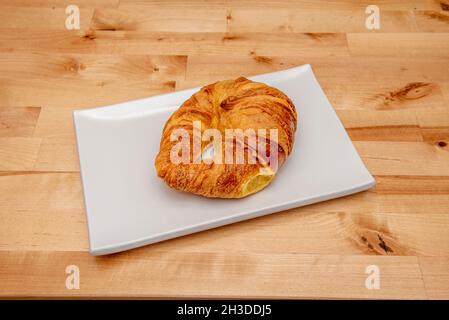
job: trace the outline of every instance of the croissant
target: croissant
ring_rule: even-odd
[[[297,124],[297,116],[294,104],[286,95],[279,90],[262,83],[252,81],[242,77],[232,80],[220,81],[203,87],[182,104],[170,117],[163,128],[159,152],[155,160],[157,175],[165,181],[167,185],[175,189],[208,197],[223,198],[241,198],[262,190],[272,181],[276,173],[292,151]]]

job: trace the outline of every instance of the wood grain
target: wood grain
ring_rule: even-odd
[[[100,295],[106,297],[111,297],[131,294],[136,297],[220,297],[224,295],[228,297],[256,297],[260,298],[279,297],[285,298],[298,297],[308,298],[313,297],[327,298],[332,297],[345,297],[355,295],[364,298],[409,298],[422,299],[426,297],[417,257],[378,257],[296,254],[280,253],[267,255],[241,252],[230,253],[222,252],[179,253],[167,252],[141,252],[130,255],[126,253],[107,257],[95,258],[86,253],[48,252],[19,252],[1,251],[0,258],[3,262],[2,273],[5,277],[0,292],[20,296],[16,289],[16,282],[23,282],[22,289],[32,296],[90,297]],[[377,264],[383,271],[383,293],[365,288],[365,269],[367,264]],[[80,290],[67,290],[64,285],[65,281],[65,266],[75,263],[83,272]],[[323,283],[332,284],[326,286],[326,290],[322,289]],[[48,282],[49,277],[55,281]],[[35,268],[28,268],[31,264]]]
[[[345,34],[337,34],[331,37],[324,37],[320,34],[293,33],[287,37],[283,34],[273,33],[253,33],[179,32],[124,31],[92,30],[67,31],[53,30],[45,31],[34,29],[24,33],[16,34],[17,29],[8,29],[0,35],[0,51],[28,52],[35,50],[41,52],[64,53],[130,54],[189,55],[204,55],[208,56],[227,55],[246,56],[252,52],[262,55],[313,56],[348,56],[348,48]]]
[[[388,298],[449,299],[449,42],[448,1],[418,0],[410,1],[388,0],[375,1],[381,11],[381,30],[370,31],[365,28],[365,9],[372,1],[220,0],[205,1],[157,0],[14,0],[0,3],[0,297],[78,297],[321,298]],[[365,163],[376,178],[378,184],[367,192],[286,211],[105,257],[93,257],[88,252],[88,236],[72,115],[73,110],[110,104],[205,84],[218,80],[280,70],[309,63]],[[81,30],[65,30],[65,7],[70,4],[79,5],[81,12]],[[81,272],[81,290],[65,289],[65,266],[77,264]],[[381,276],[381,290],[369,290],[365,288],[366,266],[379,265]]]
[[[449,294],[448,290],[449,276],[448,267],[449,261],[447,258],[439,257],[419,257],[419,261],[423,276],[423,279],[430,289],[427,289],[428,298],[433,299],[447,299],[448,294]]]
[[[41,107],[18,107],[14,108],[8,107],[0,107],[0,137],[32,137],[39,115]]]
[[[2,10],[0,10],[0,28],[27,28],[48,30],[46,29],[55,30],[66,30],[65,21],[66,17],[65,12],[65,8],[47,7],[48,8],[36,7],[32,8],[28,7],[12,7],[2,6]],[[81,8],[80,11],[80,27],[84,29],[88,27],[89,23],[92,18],[93,12],[93,8]]]
[[[5,138],[0,137],[0,170],[32,170],[37,157],[37,155],[41,142],[40,138],[9,137]]]
[[[271,7],[258,8],[250,7],[233,9],[228,11],[228,31],[233,32],[279,32],[283,33],[287,32],[311,32],[315,33],[338,32],[366,32],[365,21],[366,17],[365,12],[366,5],[322,11],[319,7],[313,8],[269,8]],[[411,32],[416,30],[413,14],[411,11],[385,11],[382,12],[382,32]],[[267,16],[271,17],[261,24],[260,20]]]
[[[156,6],[149,6],[139,3],[126,3],[116,8],[96,9],[92,18],[90,28],[94,30],[105,30],[109,31],[126,30],[148,31],[159,32],[226,32],[227,26],[227,14],[226,9],[222,8],[201,7],[189,8],[183,8],[183,10],[176,10],[176,7]]]
[[[405,56],[416,57],[420,56],[435,57],[446,56],[449,49],[449,33],[390,33],[386,34],[372,33],[349,33],[347,36],[349,49],[352,55],[383,56],[383,55],[398,56]]]

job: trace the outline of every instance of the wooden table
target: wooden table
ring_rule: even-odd
[[[227,297],[338,298],[449,298],[449,1],[437,1],[374,1],[380,8],[381,30],[367,30],[365,7],[373,1],[263,1],[219,0],[207,2],[116,0],[14,0],[0,3],[0,297]],[[368,192],[284,212],[109,256],[93,257],[88,252],[88,238],[71,110],[110,104],[208,83],[217,80],[284,69],[309,62],[371,173],[376,176],[378,185]],[[68,4],[80,5],[81,30],[67,30],[65,9]],[[65,286],[67,265],[77,265],[80,270],[80,289],[69,290]],[[365,285],[368,265],[377,265],[380,271],[380,289],[368,290]]]

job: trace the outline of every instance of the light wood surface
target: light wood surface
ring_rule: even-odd
[[[449,298],[449,4],[448,0],[374,1],[381,9],[381,29],[373,32],[365,28],[365,8],[373,1],[231,0],[202,1],[84,0],[0,0],[0,297],[246,297],[321,298]],[[279,70],[309,62],[368,168],[376,177],[378,184],[372,190],[352,196],[291,210],[105,257],[93,257],[88,252],[88,238],[71,110],[110,104],[209,83],[216,80]],[[81,12],[81,30],[65,30],[65,9],[68,4],[78,4]],[[81,285],[80,290],[67,290],[65,285],[67,265],[79,265]],[[380,290],[367,290],[365,268],[376,264],[380,270]]]

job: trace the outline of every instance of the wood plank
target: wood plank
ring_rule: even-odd
[[[365,25],[365,22],[368,15],[365,14],[366,5],[361,5],[355,4],[350,8],[337,8],[330,10],[323,10],[322,6],[317,6],[314,8],[297,8],[249,7],[232,9],[228,10],[228,32],[279,32],[283,33],[298,32],[312,32],[316,33],[335,32],[369,32]],[[412,32],[416,30],[415,20],[412,12],[408,11],[395,11],[381,10],[381,24],[379,32]],[[263,23],[259,22],[263,19]]]
[[[244,1],[234,0],[207,0],[207,7],[224,7],[232,9],[237,8],[289,8],[306,9],[310,10],[319,8],[329,10],[363,8],[373,3],[368,0],[319,0],[315,1],[293,0],[248,0]],[[397,11],[420,10],[438,10],[441,8],[439,2],[431,0],[413,0],[409,1],[395,0],[380,0],[375,3],[383,10]],[[187,2],[182,0],[121,0],[120,4],[135,4],[144,5],[150,7],[165,7],[169,8],[190,7],[205,7],[205,0],[191,0]],[[42,1],[51,1],[49,0],[39,0]],[[30,1],[28,0],[19,0],[22,1]]]
[[[19,137],[0,137],[0,171],[7,170],[32,170],[36,161],[37,155],[41,142],[41,138]]]
[[[446,147],[442,147],[424,142],[400,142],[378,141],[355,141],[355,145],[363,160],[372,174],[379,175],[414,175],[437,176],[445,176],[449,175],[449,153]]]
[[[214,9],[218,7],[219,8],[227,7],[231,2],[228,0],[206,0],[208,1],[200,0],[192,0],[188,1],[180,0],[120,0],[120,6],[144,6],[147,8],[162,8],[166,9],[170,8],[174,10],[176,9],[193,8],[205,8],[205,7]]]
[[[433,109],[432,112],[426,112],[426,110],[417,110],[415,111],[419,125],[424,128],[441,127],[445,127],[449,126],[449,107],[445,105],[441,108]]]
[[[0,174],[0,188],[2,192],[0,198],[0,213],[2,220],[7,222],[1,226],[2,232],[1,247],[27,247],[32,250],[49,249],[56,247],[64,247],[64,249],[87,249],[87,232],[79,173],[59,173],[5,172]]]
[[[416,110],[416,113],[423,137],[424,140],[436,145],[444,150],[447,150],[447,146],[449,143],[449,109],[446,103],[446,106],[442,108],[435,108],[430,112],[426,112],[423,110]]]
[[[0,249],[25,248],[32,250],[50,250],[54,248],[64,248],[61,250],[88,250],[88,241],[86,224],[79,173],[53,173],[45,172],[41,173],[25,172],[2,172],[0,176],[0,218],[5,223],[0,224]]]
[[[447,82],[449,78],[447,71],[449,64],[449,56],[429,59],[427,56],[411,57],[401,56],[400,58],[388,56],[351,56],[349,57],[325,57],[312,59],[312,63],[314,70],[317,74],[320,81],[334,79],[338,79],[353,80],[350,84],[352,90],[357,89],[356,84],[361,83],[365,86],[370,82],[372,86],[385,84],[384,86],[394,83],[420,82],[435,83]]]
[[[282,70],[304,64],[306,60],[302,57],[286,56],[288,57],[268,56],[263,56],[259,55],[255,52],[246,56],[226,56],[228,57],[217,56],[207,57],[195,55],[189,55],[187,64],[186,77],[186,83],[181,86],[184,87],[202,85],[216,81],[238,77],[242,75],[248,76]]]
[[[34,133],[34,137],[54,137],[75,139],[75,132],[73,122],[73,109],[69,108],[65,108],[61,107],[57,108],[44,107],[41,111],[41,115],[38,122]]]
[[[338,110],[337,112],[350,137],[354,141],[423,141],[421,131],[416,116],[413,112],[401,110],[372,111],[370,110],[363,111],[355,110]]]
[[[321,77],[320,81],[326,94],[336,110],[364,110],[361,112],[366,112],[376,110],[383,112],[399,110],[413,114],[415,110],[422,109],[427,112],[444,106],[445,101],[439,84],[434,82],[408,81],[394,80],[390,81],[386,80],[382,82],[365,82],[362,78],[359,83],[355,85],[356,79],[336,78],[328,79]]]
[[[68,54],[64,55],[52,54],[22,53],[0,53],[0,64],[4,66],[0,72],[0,77],[4,79],[20,79],[25,77],[28,79],[56,78],[108,81],[114,80],[123,82],[129,80],[166,81],[186,78],[185,75],[187,56],[161,56],[139,55],[116,55]]]
[[[423,57],[410,57],[398,59],[393,57],[363,57],[315,56],[315,57],[290,54],[285,56],[278,54],[260,57],[254,52],[248,55],[214,56],[203,56],[191,54],[188,57],[186,79],[192,81],[196,79],[194,75],[200,77],[200,81],[217,79],[212,77],[219,75],[223,72],[222,77],[236,76],[243,74],[252,75],[263,72],[281,70],[297,65],[311,64],[320,81],[340,80],[351,81],[352,86],[357,82],[366,85],[371,81],[371,86],[394,83],[407,82],[444,82],[449,80],[449,76],[446,68],[449,64],[448,57],[430,59]],[[322,42],[336,36],[333,34],[320,34]],[[313,38],[313,33],[305,36]],[[315,39],[317,43],[321,39]]]
[[[120,296],[129,297],[244,297],[276,297],[291,298],[306,297],[407,298],[427,298],[416,257],[374,257],[300,254],[272,254],[268,255],[239,252],[231,253],[187,253],[157,252],[125,253],[108,257],[95,258],[86,253],[60,252],[16,252],[0,251],[0,280],[3,284],[0,290],[0,296],[61,296],[66,297],[83,296],[87,297],[99,295],[110,297]],[[376,264],[381,272],[381,290],[369,290],[365,288],[366,266]],[[65,267],[75,263],[80,269],[80,290],[66,290],[65,285]]]
[[[376,33],[347,33],[348,44],[351,54],[358,56],[362,55],[367,56],[385,56],[408,57],[447,57],[449,50],[449,33],[390,33],[386,34]],[[442,67],[447,68],[447,66]]]
[[[117,54],[183,55],[226,55],[231,54],[237,56],[252,54],[262,55],[303,56],[348,56],[347,42],[344,34],[334,34],[325,37],[303,34],[292,34],[248,33],[237,34],[221,33],[189,33],[185,32],[179,33],[171,33],[136,31],[95,31],[91,30],[70,32],[54,30],[45,31],[37,30],[27,30],[23,32],[19,29],[4,29],[0,36],[0,51],[28,52],[31,50],[41,52],[76,53]]]
[[[24,78],[16,79],[0,79],[0,105],[37,105],[54,108],[61,108],[70,109],[102,106],[136,99],[163,93],[171,92],[175,90],[175,80],[159,81],[149,81],[145,79],[124,81],[68,79],[64,80],[47,78],[40,81],[32,80]]]
[[[417,26],[418,30],[424,32],[449,32],[449,15],[447,11],[442,10],[439,8],[441,10],[431,10],[415,11],[414,13]]]
[[[24,209],[20,210],[11,210],[5,212],[6,209],[0,207],[0,216],[4,222],[0,227],[2,234],[0,241],[0,250],[29,250],[33,251],[38,250],[45,250],[49,252],[57,248],[68,251],[77,250],[88,251],[89,246],[85,215],[82,208],[76,210],[64,208],[60,209],[44,208],[33,210]],[[35,219],[37,214],[40,219]],[[6,237],[10,237],[9,241]]]
[[[419,257],[419,264],[422,271],[424,284],[429,299],[446,299],[449,295],[449,258],[445,257]]]
[[[65,172],[72,171],[79,172],[80,168],[76,142],[74,136],[53,136],[43,138],[41,144],[33,169],[33,171],[52,171],[56,172],[58,171]]]
[[[365,8],[369,5],[373,4],[373,2],[369,0],[324,0],[312,1],[282,0],[278,1],[268,0],[248,0],[244,1],[234,0],[226,0],[226,4],[232,8],[246,7],[265,8],[287,8],[310,9],[333,10],[344,9]],[[441,8],[438,1],[428,0],[411,0],[407,1],[397,0],[379,0],[374,4],[378,5],[381,10],[401,11],[416,10],[438,10]],[[133,0],[121,0],[124,1],[135,1]],[[181,0],[173,0],[176,2]],[[442,0],[441,3],[446,2]]]
[[[83,206],[82,190],[79,173],[71,173],[33,172],[25,171],[11,172],[5,171],[0,174],[0,185],[1,191],[0,195],[1,199],[0,204],[2,209],[18,211],[23,210],[28,210],[38,212],[40,210],[40,219],[45,213],[45,209],[63,210],[74,209],[77,213]],[[9,214],[8,212],[2,211],[2,214]],[[38,220],[39,214],[36,214],[36,221]]]
[[[0,137],[32,137],[39,115],[41,107],[0,107]]]
[[[449,81],[445,81],[447,82],[444,82],[440,85],[442,89],[442,91],[447,103],[449,103]]]
[[[38,137],[42,138],[41,144],[33,170],[36,171],[61,171],[65,172],[70,171],[79,171],[79,160],[77,150],[75,132],[73,122],[73,109],[69,108],[46,108],[42,110],[41,116],[34,132],[34,137]]]
[[[381,194],[449,194],[449,177],[445,176],[440,177],[434,176],[384,176],[376,175],[376,181],[375,192]]]

